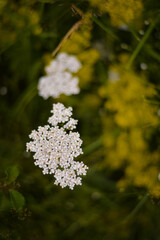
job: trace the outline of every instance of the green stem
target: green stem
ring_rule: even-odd
[[[128,62],[128,65],[127,63],[126,67],[128,70],[131,66],[133,62],[137,56],[147,40],[156,24],[158,22],[160,15],[158,15],[158,16],[152,23],[148,29],[143,37],[139,43],[131,56],[131,57]]]
[[[129,30],[132,34],[134,38],[138,41],[140,41],[140,38],[139,37],[133,28],[128,24],[126,24]]]
[[[117,40],[119,40],[119,38],[109,29],[100,21],[95,17],[92,15],[91,17],[94,22],[99,26],[113,38]]]
[[[25,111],[26,106],[27,106],[36,95],[37,93],[37,85],[36,87],[34,83],[32,86],[30,86],[22,96],[21,99],[19,99],[17,104],[14,109],[14,115],[15,115],[17,119],[19,119],[23,111]]]
[[[83,149],[84,153],[84,155],[87,155],[96,150],[102,146],[102,141],[103,140],[99,139],[89,145]]]
[[[147,45],[145,48],[146,52],[152,57],[158,61],[160,62],[160,54],[157,53],[151,46]]]
[[[144,194],[144,196],[141,200],[133,210],[126,218],[125,221],[127,221],[134,217],[140,210],[146,202],[148,200],[149,194],[148,192],[145,196]]]

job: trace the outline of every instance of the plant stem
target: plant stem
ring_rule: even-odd
[[[82,23],[84,19],[84,17],[82,11],[78,9],[75,5],[72,5],[72,10],[76,11],[81,17],[81,20],[80,20],[73,25],[65,35],[56,48],[52,53],[51,56],[54,57],[64,43],[71,35],[75,30],[77,30]]]
[[[113,38],[117,40],[119,40],[119,38],[109,29],[100,21],[95,17],[92,15],[91,17],[94,22],[99,26]]]
[[[58,45],[54,51],[53,51],[51,55],[52,55],[52,57],[56,55],[56,54],[59,50],[63,44],[70,36],[75,30],[77,30],[82,23],[82,20],[81,20],[77,22],[72,26],[72,27],[66,34],[62,40]]]
[[[158,17],[154,20],[150,26],[141,40],[138,44],[136,48],[131,56],[131,58],[129,60],[127,66],[126,64],[126,68],[129,69],[131,66],[133,62],[137,56],[147,40],[156,24],[158,22],[160,15],[158,15]]]
[[[126,24],[129,30],[132,34],[134,38],[138,41],[140,41],[140,39],[136,32],[135,31],[130,25],[131,24]]]
[[[147,193],[136,206],[130,214],[126,217],[125,221],[127,221],[134,217],[140,210],[146,202],[148,200],[149,194],[150,193]]]
[[[145,49],[148,54],[155,59],[160,62],[160,54],[157,53],[150,45],[146,45]]]
[[[96,140],[96,141],[92,143],[88,146],[84,148],[84,155],[87,155],[94,151],[102,146],[102,141],[103,140],[100,139]]]
[[[25,91],[27,92],[24,92],[20,100],[19,98],[17,104],[14,108],[14,112],[13,110],[14,117],[15,115],[18,120],[20,118],[23,111],[25,111],[26,106],[30,103],[32,99],[36,96],[37,92],[37,86],[34,84],[33,84]]]

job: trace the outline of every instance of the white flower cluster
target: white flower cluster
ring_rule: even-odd
[[[51,96],[55,98],[59,97],[60,94],[70,95],[73,94],[78,94],[80,90],[79,91],[78,82],[79,81],[78,77],[73,77],[71,73],[75,73],[81,68],[81,64],[75,56],[69,55],[65,53],[60,53],[55,60],[51,61],[50,65],[45,68],[47,75],[40,78],[39,81],[38,85],[39,95],[46,99]]]
[[[29,137],[34,140],[27,143],[27,151],[35,152],[34,157],[36,165],[43,169],[43,174],[54,174],[55,179],[55,184],[58,185],[58,184],[63,188],[67,186],[73,190],[75,185],[81,185],[81,177],[78,175],[86,175],[86,170],[89,168],[82,162],[74,161],[74,158],[80,156],[78,155],[83,154],[81,147],[82,141],[78,132],[71,132],[72,129],[76,128],[77,120],[71,118],[72,112],[72,107],[65,108],[63,104],[59,103],[53,105],[53,109],[51,112],[54,114],[47,121],[52,125],[46,125],[43,127],[38,127],[38,131],[33,130]]]

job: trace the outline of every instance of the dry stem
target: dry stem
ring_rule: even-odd
[[[75,30],[77,30],[82,23],[84,18],[83,15],[83,14],[76,6],[72,5],[72,9],[75,13],[75,10],[82,18],[82,19],[75,23],[71,28],[66,34],[60,42],[56,48],[52,53],[51,56],[54,57],[59,50],[63,44],[71,35]]]

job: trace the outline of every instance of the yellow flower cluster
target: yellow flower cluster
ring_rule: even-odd
[[[38,13],[29,6],[19,6],[19,8],[13,3],[10,4],[9,1],[2,1],[0,4],[0,12],[1,20],[0,27],[1,43],[1,47],[4,48],[13,43],[14,43],[15,39],[23,33],[25,28],[25,32],[30,33],[36,35],[41,33],[41,28],[39,24],[39,17]]]
[[[91,47],[91,36],[92,24],[91,22],[88,14],[84,15],[84,20],[82,24],[78,30],[72,33],[71,37],[64,43],[61,49],[61,52],[67,52],[65,53],[76,55],[76,56],[82,64],[82,66],[78,73],[76,74],[79,78],[80,83],[79,86],[82,87],[86,85],[92,80],[93,72],[93,67],[95,63],[99,57],[99,54],[97,50]]]
[[[33,33],[33,34],[37,35],[41,33],[42,30],[39,24],[39,16],[37,12],[32,9],[28,7],[19,7],[21,8],[17,9],[17,14],[21,19],[21,20],[18,25],[20,27],[24,27],[26,23],[27,21],[28,23],[30,28]]]
[[[156,105],[151,104],[151,99],[156,93],[156,92],[152,85],[147,83],[144,77],[139,74],[135,74],[132,70],[126,70],[123,64],[111,66],[108,76],[108,80],[105,86],[101,88],[99,92],[102,97],[106,99],[105,104],[106,114],[102,117],[104,131],[103,138],[105,149],[105,162],[103,162],[103,166],[107,164],[113,169],[120,169],[123,173],[123,177],[118,182],[118,187],[122,189],[131,184],[138,187],[145,187],[151,191],[154,196],[160,196],[160,184],[157,177],[160,171],[159,167],[159,154],[158,150],[150,150],[149,140],[150,140],[154,130],[159,124],[159,119]]]
[[[123,24],[127,24],[134,21],[134,20],[138,20],[136,19],[139,18],[142,12],[143,8],[141,0],[126,0],[128,1],[122,0],[108,0],[110,1],[102,0],[98,1],[94,0],[89,0],[90,4],[94,7],[97,7],[100,11],[109,13],[109,16],[110,14],[112,24],[116,26],[119,26]]]
[[[90,3],[92,7],[97,8],[101,11],[103,12],[106,11],[106,7],[108,3],[107,2],[106,0],[98,0],[100,1],[94,0],[89,0]]]
[[[106,10],[109,14],[111,18],[112,24],[116,26],[118,26],[125,23],[129,23],[136,19],[140,17],[143,8],[142,5],[141,0],[127,0],[129,1],[121,0],[111,0],[107,2]]]

